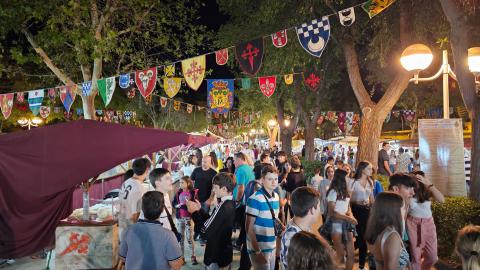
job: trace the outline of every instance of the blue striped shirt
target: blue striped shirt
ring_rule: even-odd
[[[267,196],[269,202],[274,211],[275,217],[278,217],[279,211],[279,196],[273,191],[273,197],[267,194],[265,190],[262,188],[247,199],[246,214],[255,217],[254,228],[256,239],[261,250],[261,251],[265,253],[274,251],[276,246],[276,238],[274,230],[274,224],[269,206],[266,200],[265,196]],[[247,234],[247,249],[249,253],[253,253],[255,251]]]

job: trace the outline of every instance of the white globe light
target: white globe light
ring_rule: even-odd
[[[402,54],[400,60],[403,67],[408,71],[418,71],[426,69],[431,63],[433,59],[433,55],[430,49],[426,45],[420,44],[413,44],[405,49]]]
[[[476,76],[480,75],[480,47],[473,47],[469,49],[468,50],[468,64],[470,71],[476,75]]]
[[[277,126],[277,121],[273,119],[270,119],[267,123],[268,127],[273,128],[276,126]]]

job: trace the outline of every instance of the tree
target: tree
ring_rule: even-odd
[[[453,54],[454,64],[454,68],[458,81],[463,100],[469,113],[472,124],[472,139],[471,172],[471,179],[472,183],[470,197],[476,200],[480,200],[480,97],[477,95],[474,77],[468,68],[467,55],[467,51],[469,47],[479,46],[480,36],[477,29],[480,22],[479,9],[480,1],[476,0],[439,0],[450,25],[450,44]]]
[[[81,95],[85,118],[94,118],[94,101],[98,91],[96,82],[106,74],[115,74],[156,65],[161,63],[199,54],[198,50],[208,45],[208,33],[207,28],[197,22],[199,4],[184,0],[164,2],[161,6],[158,1],[148,0],[118,1],[114,0],[98,1],[79,0],[67,2],[55,0],[46,5],[38,1],[17,0],[2,3],[0,17],[4,25],[1,29],[3,35],[23,35],[34,50],[35,58],[30,50],[26,50],[23,40],[10,49],[10,56],[23,68],[30,66],[42,71],[46,68],[56,75],[57,80],[50,80],[51,85],[59,81],[67,86],[82,81],[92,81],[92,93],[87,96]],[[39,65],[39,57],[43,66]]]

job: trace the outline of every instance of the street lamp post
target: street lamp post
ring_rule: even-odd
[[[20,126],[25,127],[29,128],[27,129],[30,130],[31,128],[32,127],[38,127],[38,125],[42,123],[42,120],[40,118],[34,117],[32,118],[21,118],[17,120],[17,122]]]
[[[406,70],[415,72],[414,77],[409,80],[417,85],[419,81],[433,81],[442,75],[443,83],[443,119],[449,119],[449,89],[448,80],[449,76],[456,80],[457,80],[456,76],[449,64],[448,59],[448,54],[447,50],[443,50],[442,65],[435,75],[425,78],[419,78],[419,72],[427,68],[431,63],[433,59],[433,55],[430,49],[426,45],[420,44],[413,44],[405,49],[402,54],[400,60],[402,65]],[[475,76],[477,85],[479,85],[477,78],[480,73],[480,47],[475,47],[468,50],[468,61],[470,70]]]

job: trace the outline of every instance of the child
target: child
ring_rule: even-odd
[[[197,265],[198,263],[196,259],[195,252],[194,242],[193,237],[193,225],[191,220],[191,216],[187,209],[186,201],[194,200],[198,200],[197,192],[198,190],[193,188],[193,182],[189,176],[183,176],[180,181],[180,187],[175,196],[173,201],[176,211],[176,216],[178,223],[180,234],[182,235],[182,239],[187,239],[190,251],[191,251],[191,260],[193,265]],[[181,241],[181,247],[183,254],[185,254],[184,241]]]
[[[207,270],[220,269],[229,269],[233,256],[232,242],[231,238],[235,216],[235,205],[233,201],[232,193],[236,183],[234,175],[230,173],[219,173],[212,180],[213,187],[212,189],[215,195],[220,200],[210,216],[206,211],[201,209],[201,205],[198,200],[186,202],[187,208],[196,224],[202,224],[200,233],[207,242],[204,257],[204,261]]]

